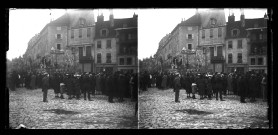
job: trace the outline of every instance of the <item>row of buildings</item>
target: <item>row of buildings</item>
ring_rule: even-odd
[[[30,61],[40,63],[42,66],[46,60],[51,61],[54,67],[60,68],[76,66],[79,72],[92,72],[97,73],[102,71],[113,72],[117,71],[130,72],[137,72],[138,67],[137,46],[137,25],[138,15],[134,14],[133,17],[129,18],[115,19],[112,11],[110,11],[109,20],[105,21],[102,13],[97,16],[97,23],[94,19],[94,15],[92,10],[75,10],[66,13],[62,16],[46,25],[39,34],[35,35],[28,43],[28,47],[23,57]]]
[[[243,10],[241,10],[240,21],[235,21],[235,17],[233,13],[228,15],[228,21],[226,22],[224,9],[212,9],[204,11],[196,11],[195,15],[186,20],[182,20],[172,31],[172,32],[163,37],[159,43],[158,50],[154,56],[156,60],[156,65],[163,70],[179,66],[188,69],[196,69],[214,72],[232,72],[236,71],[243,72],[254,70],[267,73],[267,15],[265,14],[263,18],[250,19],[246,19]]]

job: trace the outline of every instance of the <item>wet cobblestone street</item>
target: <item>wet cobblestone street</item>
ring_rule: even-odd
[[[138,117],[134,116],[134,112],[135,102],[131,102],[130,99],[125,99],[125,102],[120,103],[114,98],[115,103],[108,103],[107,96],[97,95],[93,97],[93,101],[89,101],[82,98],[79,100],[74,99],[70,100],[66,99],[54,98],[54,92],[51,88],[48,92],[48,102],[42,102],[42,94],[43,94],[41,89],[31,90],[26,90],[25,88],[21,88],[14,91],[9,91],[9,124],[11,128],[15,128],[20,124],[26,125],[25,126],[30,129],[90,129],[94,128],[99,129],[123,129],[121,128],[130,129],[138,129]]]
[[[247,103],[240,103],[239,100],[240,97],[231,95],[223,96],[225,101],[218,101],[214,98],[211,100],[203,99],[205,100],[199,100],[199,96],[197,95],[197,99],[187,98],[186,95],[185,90],[180,90],[180,103],[174,103],[174,94],[173,89],[163,90],[159,90],[156,88],[149,88],[148,91],[143,92],[139,94],[139,129],[173,128],[198,129],[225,129],[229,128],[231,129],[254,128],[268,128],[267,109],[268,107],[267,102],[263,102],[259,99],[254,103],[250,103],[248,98]]]

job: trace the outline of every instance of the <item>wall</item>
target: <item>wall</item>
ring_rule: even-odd
[[[106,55],[107,53],[111,53],[111,62],[113,62],[109,64],[116,64],[117,62],[117,53],[116,38],[106,38],[104,39],[98,39],[94,41],[95,47],[95,54],[94,56],[96,65],[97,63],[97,54],[100,53],[101,53],[101,61],[102,59],[101,63],[102,62],[101,64],[106,64]],[[106,42],[107,40],[111,40],[111,49],[107,49],[106,46]],[[98,49],[97,46],[97,42],[100,41],[101,41],[101,49]]]
[[[248,39],[246,38],[239,38],[237,39],[230,39],[226,40],[226,63],[229,64],[228,61],[228,54],[232,53],[232,55],[233,63],[231,64],[235,64],[237,63],[237,59],[238,53],[242,53],[242,64],[248,64],[248,54],[249,46],[247,45]],[[242,39],[240,40],[242,40],[242,49],[239,49],[237,48],[238,40]],[[228,49],[228,42],[231,41],[232,41],[233,47],[232,49]]]

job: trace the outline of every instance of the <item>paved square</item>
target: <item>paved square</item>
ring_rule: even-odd
[[[21,124],[25,125],[27,128],[38,129],[90,129],[95,128],[100,129],[123,129],[121,128],[130,129],[138,129],[138,117],[134,116],[135,106],[135,102],[131,102],[128,98],[127,100],[121,103],[117,102],[113,103],[108,103],[107,96],[97,95],[93,97],[93,101],[86,101],[82,98],[79,100],[74,99],[70,100],[66,99],[54,99],[54,92],[51,88],[48,92],[48,103],[42,102],[42,94],[43,94],[41,89],[31,90],[26,90],[25,88],[21,88],[14,91],[9,91],[9,119],[10,127],[14,128]]]
[[[267,102],[263,102],[259,99],[254,103],[250,103],[248,99],[244,104],[239,102],[239,98],[231,95],[223,96],[225,101],[216,101],[214,97],[212,100],[203,99],[205,100],[200,100],[198,95],[195,100],[186,98],[185,90],[180,90],[180,103],[174,103],[174,94],[173,89],[163,90],[159,90],[156,88],[149,88],[148,91],[142,92],[139,96],[139,129],[169,128],[175,128],[198,129],[223,129],[230,128],[234,129],[249,128],[268,128],[267,109]]]

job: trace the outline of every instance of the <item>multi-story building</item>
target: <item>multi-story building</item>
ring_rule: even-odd
[[[31,58],[34,62],[40,63],[42,59],[51,60],[51,64],[58,66],[55,67],[62,68],[68,66],[73,66],[76,62],[80,73],[81,72],[91,72],[92,70],[91,65],[93,60],[92,55],[93,51],[92,48],[94,36],[94,24],[95,24],[93,12],[91,11],[79,10],[75,10],[66,13],[62,16],[55,20],[49,23],[42,29],[40,33],[30,40],[28,44],[28,47],[25,53],[27,58]],[[52,49],[54,49],[54,54]],[[79,50],[77,53],[77,48]]]
[[[95,27],[95,36],[94,40],[95,46],[94,52],[96,58],[95,63],[96,72],[100,72],[105,70],[107,72],[122,71],[137,72],[138,59],[137,56],[137,15],[134,15],[133,18],[115,19],[112,13],[111,13],[108,21],[104,21],[103,13],[97,17],[97,21]]]
[[[95,28],[95,23],[93,11],[89,10],[75,10],[69,13],[70,25],[68,29],[68,45],[74,55],[74,61],[75,59],[77,64],[78,62],[78,68],[79,72],[94,72],[93,68],[94,60],[94,48],[93,42],[94,44]]]
[[[199,31],[199,43],[197,43],[201,46],[204,56],[205,54],[205,66],[207,67],[208,71],[215,72],[224,72],[225,54],[225,36],[226,28],[225,23],[226,25],[224,9],[212,9],[207,11],[200,13],[201,19],[201,25]]]
[[[195,15],[190,18],[186,20],[182,20],[182,22],[177,25],[172,31],[172,32],[168,34],[160,41],[158,51],[157,49],[156,57],[157,55],[157,60],[160,64],[162,63],[165,68],[169,68],[171,64],[171,66],[177,67],[177,63],[184,60],[183,64],[187,63],[187,60],[185,63],[184,56],[181,52],[183,48],[190,50],[196,50],[198,43],[198,31],[200,23],[199,18],[199,14],[196,13]],[[191,65],[197,63],[193,60],[191,55],[188,55],[189,59],[189,62]]]
[[[248,53],[249,58],[248,59],[249,71],[253,70],[256,71],[260,72],[267,73],[267,16],[265,13],[264,18],[248,19],[246,20],[246,24],[247,36],[249,39],[247,43],[250,49],[250,50]]]
[[[32,58],[33,62],[40,63],[41,59],[46,57],[52,61],[51,63],[53,64],[58,63],[63,61],[60,55],[54,56],[50,54],[51,48],[56,48],[54,49],[60,50],[65,48],[67,44],[67,29],[68,23],[66,15],[64,15],[59,18],[47,24],[41,31],[41,32],[34,37],[29,41],[27,49],[25,53],[27,58]],[[55,57],[57,57],[56,59],[55,61]]]
[[[267,72],[267,62],[266,64],[267,58],[266,52],[267,42],[267,33],[266,16],[263,18],[249,19],[245,19],[245,15],[242,9],[241,12],[240,21],[235,21],[235,18],[234,14],[228,16],[226,40],[226,57],[227,57],[226,61],[227,65],[226,72],[232,72],[237,71],[243,73],[252,70],[259,70],[263,72]]]

